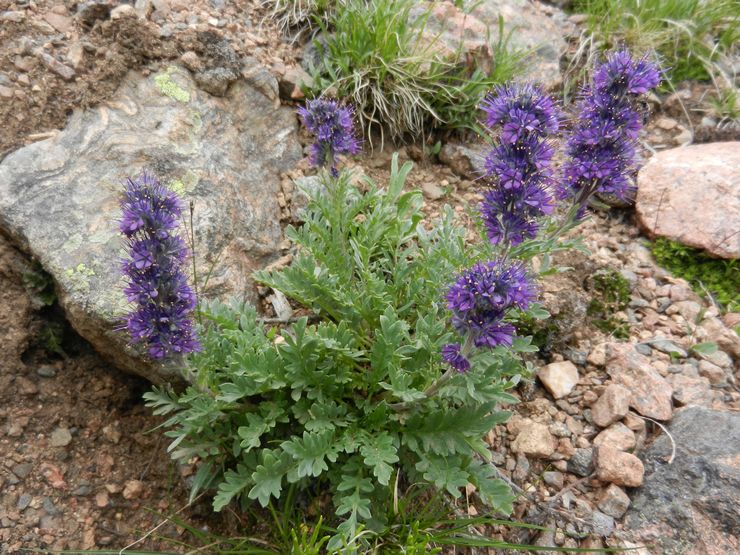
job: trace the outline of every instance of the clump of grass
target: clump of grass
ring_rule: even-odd
[[[593,296],[587,308],[587,314],[593,318],[592,322],[598,329],[611,334],[618,339],[625,339],[629,337],[629,324],[615,314],[626,308],[630,298],[630,286],[628,280],[614,270],[610,269],[597,272],[591,279],[590,287]]]
[[[261,0],[261,6],[268,9],[270,17],[284,33],[294,32],[296,38],[305,31],[315,29],[318,21],[328,22],[337,7],[347,5],[352,0]]]
[[[737,259],[733,260],[725,260],[710,257],[703,252],[663,238],[658,238],[651,244],[651,250],[657,262],[676,276],[687,280],[698,294],[705,295],[709,293],[715,302],[728,311],[733,312],[740,310],[740,263]]]
[[[512,77],[521,54],[509,52],[503,33],[499,32],[499,41],[492,46],[494,61],[491,71],[486,73],[473,64],[467,64],[462,51],[451,57],[441,51],[440,36],[424,32],[429,16],[429,7],[419,15],[415,0],[374,0],[368,3],[356,0],[338,6],[328,25],[322,24],[326,42],[321,47],[324,60],[315,77],[317,94],[330,90],[332,95],[346,99],[356,106],[359,123],[367,137],[379,132],[382,141],[387,131],[393,140],[404,137],[419,138],[438,128],[473,128],[478,105],[483,96],[495,84],[503,82]]]
[[[728,72],[725,66],[731,67],[732,63],[726,64],[737,52],[740,39],[740,9],[736,0],[577,0],[574,9],[588,15],[587,26],[589,32],[605,49],[626,45],[633,51],[654,52],[661,58],[668,78],[674,83],[684,80],[706,80]]]

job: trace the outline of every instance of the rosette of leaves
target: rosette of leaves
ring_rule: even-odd
[[[303,227],[286,231],[299,250],[291,266],[279,271],[256,273],[256,280],[285,294],[310,315],[280,329],[266,328],[253,308],[238,302],[208,305],[204,310],[203,350],[190,359],[198,381],[181,395],[160,389],[146,395],[157,413],[171,415],[165,424],[174,459],[200,461],[193,492],[215,486],[214,510],[221,510],[233,501],[269,506],[292,488],[314,496],[330,491],[338,524],[330,549],[356,545],[359,531],[381,527],[394,498],[412,484],[426,484],[459,499],[466,484],[474,484],[480,501],[499,512],[510,513],[513,499],[509,486],[498,477],[483,436],[509,416],[500,406],[517,400],[506,391],[515,385],[524,367],[515,351],[533,350],[527,339],[516,339],[513,348],[499,347],[472,355],[470,370],[439,381],[446,369],[441,357],[442,347],[455,339],[443,297],[456,271],[490,255],[488,242],[468,246],[450,208],[430,229],[422,225],[421,192],[402,190],[411,164],[399,168],[394,156],[389,186],[383,190],[367,180],[361,193],[344,174],[326,183],[326,192],[312,195]]]

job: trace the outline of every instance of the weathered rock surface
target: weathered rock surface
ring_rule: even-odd
[[[550,433],[548,427],[543,424],[526,419],[521,425],[520,430],[518,435],[512,444],[512,451],[536,458],[544,458],[548,457],[555,451],[556,445],[555,439]]]
[[[474,63],[484,72],[489,72],[495,63],[492,45],[498,41],[499,17],[503,17],[505,35],[510,36],[509,47],[532,53],[525,63],[521,64],[522,79],[537,81],[549,88],[557,86],[561,81],[559,62],[561,53],[566,49],[563,28],[567,26],[566,16],[562,11],[554,7],[526,0],[492,0],[477,3],[469,13],[457,8],[453,2],[447,0],[434,3],[424,29],[424,36],[434,43],[434,48],[445,51],[450,58],[460,56],[465,63]],[[429,6],[426,2],[411,10],[411,18],[418,17]]]
[[[630,406],[642,415],[659,420],[670,420],[672,416],[672,387],[657,371],[650,366],[651,360],[637,352],[631,344],[619,343],[613,343],[607,346],[607,359],[606,364],[608,373],[615,383],[621,384],[631,391]]]
[[[740,142],[726,142],[696,145],[659,152],[639,172],[636,208],[639,225],[648,233],[668,238],[724,258],[740,258]]]
[[[631,399],[631,394],[630,390],[623,386],[618,384],[611,384],[606,389],[599,399],[592,405],[591,410],[592,419],[595,424],[601,427],[606,427],[621,419],[628,413]]]
[[[159,383],[172,375],[167,369],[145,365],[134,352],[125,347],[126,337],[113,329],[126,309],[119,270],[122,242],[117,233],[118,199],[125,176],[138,175],[145,167],[194,204],[195,258],[202,289],[204,276],[210,273],[205,297],[236,295],[254,298],[254,286],[249,277],[251,272],[277,258],[282,236],[278,201],[279,173],[288,169],[302,156],[296,137],[296,120],[290,108],[281,108],[264,93],[242,81],[232,84],[225,98],[215,98],[199,90],[187,70],[172,67],[146,78],[132,72],[124,81],[114,100],[93,110],[75,112],[65,130],[52,139],[32,144],[7,156],[0,165],[0,226],[20,247],[36,257],[55,280],[60,301],[75,329],[116,365]],[[274,82],[267,71],[255,66],[252,73],[264,72]]]
[[[571,361],[563,361],[549,364],[545,366],[538,371],[538,376],[545,387],[555,399],[559,399],[568,395],[578,383],[579,376],[577,367]]]
[[[636,487],[641,485],[643,481],[644,471],[644,466],[640,459],[629,453],[623,452],[612,446],[608,445],[602,445],[594,450],[594,464],[597,478],[602,481],[611,483],[619,486]]]
[[[637,540],[646,540],[655,546],[656,552],[669,553],[697,553],[716,555],[740,552],[740,514],[737,509],[740,505],[740,414],[713,410],[702,407],[689,407],[677,413],[669,428],[676,445],[676,455],[671,465],[667,462],[671,454],[671,441],[664,435],[657,439],[644,454],[646,473],[643,486],[637,491],[626,517],[625,526]]]

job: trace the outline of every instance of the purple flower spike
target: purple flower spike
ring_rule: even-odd
[[[552,179],[551,163],[554,149],[547,141],[547,137],[558,130],[561,116],[553,100],[539,88],[531,85],[510,84],[496,88],[493,94],[488,96],[482,105],[482,109],[486,115],[486,123],[491,127],[500,126],[501,130],[499,140],[491,150],[484,163],[486,178],[492,188],[485,194],[481,209],[481,215],[490,241],[495,244],[517,245],[528,239],[535,237],[539,229],[538,219],[552,211],[553,199],[549,190]]]
[[[476,347],[494,347],[498,345],[511,345],[515,330],[511,324],[503,321],[509,311],[516,308],[526,310],[535,295],[534,286],[529,279],[522,263],[510,263],[500,260],[486,263],[479,263],[460,274],[448,291],[447,298],[448,309],[452,312],[452,325],[461,336],[471,338]]]
[[[559,127],[561,116],[552,98],[544,93],[540,87],[528,84],[509,83],[495,88],[493,94],[488,95],[480,107],[486,115],[486,124],[492,128],[499,125],[503,128],[502,141],[509,143],[518,141],[525,135],[534,134],[540,137],[555,133]]]
[[[128,258],[122,265],[127,282],[124,292],[128,301],[136,304],[124,322],[132,343],[143,343],[148,349],[149,355],[155,359],[162,359],[173,355],[189,353],[201,349],[194,334],[191,314],[196,305],[196,299],[182,268],[188,256],[188,249],[177,233],[178,222],[182,212],[182,203],[175,193],[163,186],[151,176],[145,173],[135,180],[128,178],[121,202],[122,216],[120,222],[120,230],[126,238]]]
[[[442,359],[459,372],[463,373],[468,371],[471,366],[468,360],[461,352],[461,347],[458,343],[443,345],[442,352]]]
[[[563,167],[564,184],[559,192],[561,198],[574,197],[579,216],[583,214],[591,196],[597,193],[613,195],[622,199],[627,199],[634,188],[632,184],[638,168],[637,153],[637,138],[642,125],[641,116],[636,107],[636,100],[660,83],[660,74],[656,66],[645,58],[634,60],[625,49],[612,54],[596,68],[592,84],[583,87],[580,94],[579,117],[567,139],[566,152],[568,158]]]
[[[353,132],[353,111],[351,107],[342,106],[335,100],[316,99],[308,101],[305,107],[298,108],[298,113],[307,129],[317,138],[312,147],[311,162],[318,167],[329,166],[332,176],[337,177],[338,173],[336,166],[337,156],[341,154],[357,154],[360,150],[360,144]]]

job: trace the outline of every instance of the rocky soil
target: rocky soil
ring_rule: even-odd
[[[539,372],[516,391],[522,401],[511,420],[488,435],[496,466],[521,495],[514,518],[548,527],[545,533],[490,529],[481,532],[510,540],[569,547],[628,547],[649,545],[642,553],[728,553],[738,550],[738,515],[731,510],[714,511],[716,507],[737,507],[738,476],[737,451],[726,438],[738,427],[731,413],[740,410],[738,314],[726,314],[654,263],[631,208],[597,213],[577,230],[591,254],[571,254],[556,261],[573,269],[543,282],[543,300],[553,315],[552,326],[536,330],[543,348],[535,362]],[[22,548],[59,549],[123,548],[162,522],[156,513],[173,514],[188,504],[182,477],[194,469],[174,467],[166,457],[166,439],[158,432],[146,433],[160,423],[140,402],[148,383],[120,373],[64,322],[60,307],[44,307],[29,276],[37,270],[28,257],[29,240],[8,239],[7,217],[0,218],[0,317],[0,555],[15,553]],[[187,72],[187,83],[210,103],[228,107],[236,89],[247,86],[261,91],[271,106],[290,105],[298,96],[300,45],[284,41],[256,0],[139,0],[134,4],[101,0],[88,1],[0,0],[0,162],[10,161],[20,147],[48,139],[56,141],[74,110],[90,108],[90,116],[129,109],[116,95],[122,82],[151,82],[175,65]],[[430,219],[449,203],[465,223],[479,197],[470,153],[451,143],[440,152],[441,164],[418,146],[401,147],[401,157],[417,162],[408,186],[422,188]],[[687,84],[676,93],[652,100],[653,117],[643,136],[649,150],[665,150],[695,141],[737,140],[737,129],[693,109],[706,91],[705,85]],[[302,198],[294,185],[311,174],[304,159],[274,178],[274,224],[299,221]],[[626,301],[608,314],[588,309],[603,292],[599,275],[624,277]],[[389,172],[390,152],[377,150],[349,163],[382,182]],[[181,529],[166,523],[136,548],[174,549],[156,536],[183,537]],[[179,513],[195,526],[220,526],[200,516],[208,512],[205,500]],[[289,248],[275,239],[273,263],[289,263]],[[716,353],[703,353],[692,348],[708,340],[720,346]],[[564,19],[553,7],[529,3],[529,8]],[[700,435],[686,423],[702,422]],[[215,181],[205,168],[200,179]],[[473,504],[459,508],[475,515]],[[224,533],[236,530],[231,518]]]

